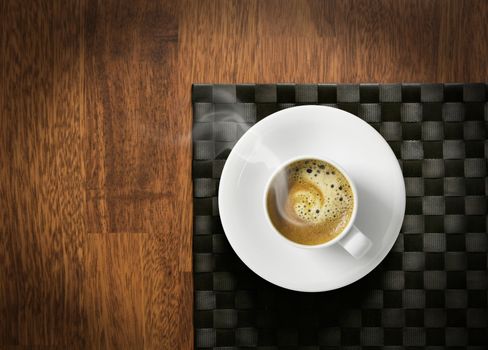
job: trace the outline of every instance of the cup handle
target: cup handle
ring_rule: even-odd
[[[341,239],[338,243],[350,254],[355,258],[358,259],[362,258],[369,250],[371,248],[372,244],[371,240],[359,230],[356,226],[352,226],[350,230],[345,237]]]

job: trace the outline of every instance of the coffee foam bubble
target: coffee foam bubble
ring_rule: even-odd
[[[308,244],[317,244],[331,239],[345,228],[351,217],[354,204],[354,200],[352,190],[348,181],[342,173],[332,165],[326,162],[313,159],[295,161],[276,175],[271,184],[267,199],[269,213],[271,220],[277,229],[287,237],[299,243]]]
[[[288,202],[293,209],[294,215],[308,224],[319,224],[327,220],[338,218],[343,212],[349,210],[353,204],[352,191],[348,182],[344,175],[334,167],[328,163],[320,161],[314,161],[309,160],[295,162],[288,167],[289,179]]]
[[[320,224],[328,220],[337,219],[346,211],[351,210],[353,203],[352,191],[349,184],[343,174],[330,164],[322,161],[314,160],[305,160],[292,163],[287,168],[286,172],[277,175],[272,184],[276,190],[277,202],[282,204],[278,209],[283,217],[297,225],[312,225]]]

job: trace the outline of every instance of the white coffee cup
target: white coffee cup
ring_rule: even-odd
[[[358,199],[356,186],[345,170],[335,162],[324,157],[310,156],[300,156],[288,160],[278,167],[275,170],[268,180],[264,194],[263,205],[269,228],[280,237],[290,244],[303,249],[315,249],[328,247],[338,243],[341,246],[351,255],[357,259],[362,258],[372,246],[372,241],[353,224],[356,218],[358,207]],[[336,236],[332,239],[324,243],[313,245],[307,245],[298,243],[291,240],[286,237],[279,232],[272,223],[267,208],[267,195],[272,181],[278,173],[287,167],[291,163],[305,159],[315,159],[323,161],[332,165],[340,171],[348,181],[353,195],[353,210],[349,221],[346,227]]]

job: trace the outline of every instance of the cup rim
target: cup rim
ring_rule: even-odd
[[[311,249],[324,248],[333,245],[342,239],[350,230],[354,224],[356,218],[358,205],[357,196],[357,190],[355,184],[345,170],[335,162],[326,157],[320,156],[303,155],[288,159],[277,167],[273,172],[266,184],[263,199],[263,203],[266,219],[273,232],[291,245],[304,249]],[[342,232],[332,239],[324,243],[313,245],[308,245],[295,242],[286,237],[278,231],[278,230],[273,224],[269,215],[267,207],[267,197],[271,183],[275,177],[283,168],[296,161],[304,160],[306,159],[314,159],[326,162],[337,168],[347,180],[352,190],[354,203],[353,204],[353,210],[349,221],[346,227],[342,231]]]

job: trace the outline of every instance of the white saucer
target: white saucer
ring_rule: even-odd
[[[258,275],[272,283],[291,290],[314,292],[333,290],[350,284],[365,276],[379,264],[391,249],[399,233],[403,220],[405,208],[405,190],[403,177],[398,161],[388,144],[376,130],[356,116],[338,109],[322,106],[302,106],[285,109],[269,116],[256,124],[246,132],[233,148],[225,164],[220,181],[218,200],[220,216],[225,233],[232,247],[243,262]],[[337,162],[350,176],[356,184],[358,193],[358,212],[355,225],[372,240],[373,246],[363,258],[356,260],[338,245],[314,250],[297,248],[286,242],[271,231],[264,212],[263,198],[267,181],[277,166],[289,159],[302,155],[325,157]]]

